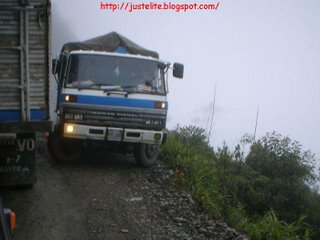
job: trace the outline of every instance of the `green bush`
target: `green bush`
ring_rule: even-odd
[[[314,230],[313,240],[319,235],[320,212],[320,195],[308,186],[315,178],[312,166],[315,157],[309,152],[303,152],[299,143],[292,141],[288,138],[274,133],[268,134],[257,141],[247,137],[242,143],[250,143],[250,150],[246,157],[239,144],[233,152],[225,145],[215,151],[209,144],[204,130],[197,127],[189,126],[180,128],[170,132],[166,144],[161,148],[160,156],[176,173],[175,183],[177,187],[189,191],[197,202],[214,217],[223,220],[236,229],[243,230],[253,239],[311,239],[311,226]],[[289,225],[285,222],[294,222]],[[300,217],[304,215],[308,217]]]
[[[308,194],[311,190],[307,183],[311,183],[315,179],[315,175],[313,169],[314,156],[308,152],[303,152],[300,144],[278,134],[271,133],[252,144],[251,148],[240,174],[245,177],[248,181],[246,185],[241,186],[242,190],[239,193],[240,201],[245,202],[247,211],[252,215],[255,214],[261,215],[270,209],[274,209],[282,220],[293,222],[306,212],[306,208],[310,195]]]

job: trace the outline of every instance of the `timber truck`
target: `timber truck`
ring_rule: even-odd
[[[36,162],[35,158],[36,150],[36,132],[47,132],[52,131],[52,122],[50,121],[49,106],[49,75],[51,70],[50,47],[50,0],[1,0],[0,3],[0,185],[27,185],[31,186],[36,180]]]
[[[86,146],[101,146],[112,149],[134,153],[135,161],[139,166],[146,167],[152,166],[157,158],[160,144],[166,140],[166,124],[168,105],[166,96],[168,92],[168,70],[173,68],[173,76],[183,78],[183,64],[175,63],[172,68],[169,62],[160,60],[157,52],[146,49],[138,45],[127,38],[115,32],[81,42],[70,42],[63,45],[59,58],[53,60],[53,73],[55,74],[58,86],[57,103],[57,120],[53,132],[49,135],[48,142],[49,151],[54,159],[60,162],[77,161],[84,153]]]

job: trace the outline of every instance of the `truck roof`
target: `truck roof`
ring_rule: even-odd
[[[146,56],[155,58],[159,59],[159,55],[157,52],[146,49],[133,42],[132,41],[116,32],[112,32],[107,34],[87,40],[80,42],[71,42],[64,44],[64,45],[61,51],[64,52],[69,52],[78,50],[101,51],[112,52],[116,52],[119,48],[128,52],[129,54]]]

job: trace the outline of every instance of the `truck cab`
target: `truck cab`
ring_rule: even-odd
[[[113,52],[85,48],[68,51],[62,51],[58,60],[54,61],[53,68],[58,80],[57,122],[55,129],[49,138],[49,149],[53,157],[58,161],[75,161],[82,155],[83,145],[89,142],[99,142],[111,146],[117,146],[119,150],[132,149],[135,154],[135,159],[137,164],[144,167],[149,167],[153,165],[157,157],[160,144],[165,140],[166,130],[166,122],[168,107],[167,95],[168,91],[168,74],[170,63],[159,60],[155,54],[142,54],[145,52],[137,52],[140,54],[130,54],[130,44],[124,44],[120,42]],[[173,64],[173,76],[183,78],[183,64]],[[118,37],[122,40],[122,36],[112,32],[111,35]]]

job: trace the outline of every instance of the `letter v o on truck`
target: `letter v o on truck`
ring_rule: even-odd
[[[133,151],[137,165],[144,167],[151,167],[157,159],[160,144],[166,140],[166,124],[168,105],[166,96],[168,92],[168,71],[172,68],[174,77],[183,78],[184,65],[175,62],[171,68],[169,62],[159,60],[158,53],[141,47],[125,37],[115,32],[81,42],[72,42],[64,44],[58,59],[53,60],[53,70],[58,84],[57,105],[57,120],[53,131],[49,136],[48,142],[49,152],[57,162],[66,162],[77,161],[83,155],[84,147],[97,145],[121,151]]]

